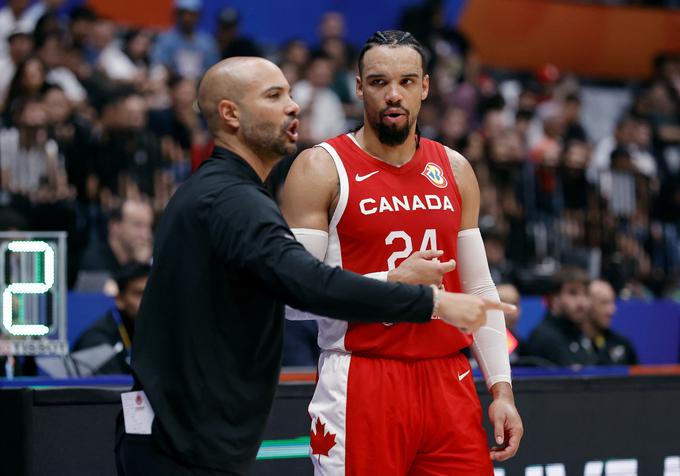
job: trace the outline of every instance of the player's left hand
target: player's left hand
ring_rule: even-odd
[[[509,396],[505,394],[496,397],[489,407],[489,419],[494,427],[494,439],[498,446],[491,447],[490,456],[493,461],[506,461],[515,455],[519,448],[520,441],[523,434],[523,426],[521,418],[514,404],[514,399],[511,392]]]

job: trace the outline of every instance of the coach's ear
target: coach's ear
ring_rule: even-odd
[[[429,86],[430,78],[428,74],[425,74],[422,81],[422,86],[421,101],[423,101],[428,97],[429,91]]]
[[[217,108],[221,123],[222,122],[231,129],[235,130],[239,128],[240,124],[240,116],[239,112],[238,107],[235,102],[231,101],[227,99],[222,99],[218,104]]]

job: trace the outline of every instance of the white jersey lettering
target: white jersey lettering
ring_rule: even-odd
[[[388,213],[404,211],[431,210],[442,210],[454,212],[454,208],[450,199],[448,196],[426,195],[422,198],[417,195],[409,196],[404,195],[388,197],[384,196],[373,198],[366,198],[359,201],[359,206],[360,210],[363,215],[371,215],[377,213]]]
[[[425,197],[428,209],[431,210],[438,210],[442,208],[441,200],[439,196],[435,195],[426,195]]]
[[[374,204],[376,203],[374,199],[369,198],[360,201],[360,207],[362,214],[366,215],[370,215],[375,213],[377,212],[377,208],[375,206],[371,208],[367,208],[367,204]]]
[[[380,197],[380,204],[379,213],[382,213],[386,211],[393,212],[394,212],[394,210],[391,206],[386,197]]]

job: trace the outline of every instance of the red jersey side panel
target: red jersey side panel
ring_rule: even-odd
[[[337,167],[339,158],[346,186],[344,207],[336,224],[332,220],[330,233],[336,243],[338,259],[333,263],[360,274],[365,274],[393,269],[416,250],[439,249],[445,251],[440,260],[457,259],[457,239],[461,217],[461,200],[445,149],[441,144],[423,138],[413,158],[402,167],[394,167],[369,155],[347,134],[327,141],[324,148],[331,146]],[[334,331],[345,330],[343,350],[361,355],[408,359],[434,358],[452,355],[470,344],[470,338],[452,327],[436,319],[426,324],[350,324],[343,328],[333,327]],[[447,291],[460,292],[461,288],[458,275],[455,270],[444,277],[444,286]],[[338,340],[323,335],[327,328],[320,322],[320,345]]]

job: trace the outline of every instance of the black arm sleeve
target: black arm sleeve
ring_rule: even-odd
[[[247,185],[236,185],[228,188],[215,198],[207,218],[210,237],[213,246],[227,267],[254,278],[274,297],[298,309],[338,319],[368,322],[429,322],[432,310],[432,291],[429,287],[380,282],[339,268],[332,268],[315,259],[294,237],[275,203],[263,190]]]

